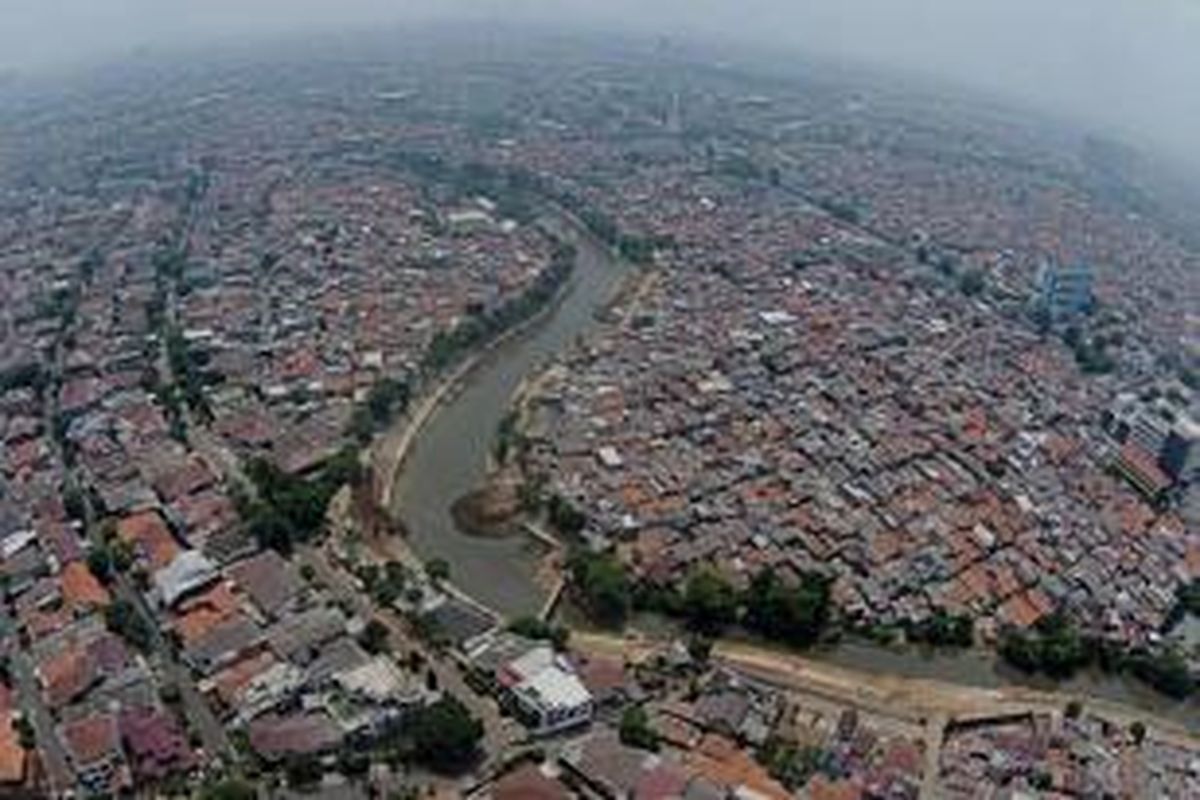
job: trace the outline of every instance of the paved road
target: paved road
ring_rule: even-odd
[[[228,737],[225,728],[213,713],[208,703],[197,688],[188,667],[178,659],[171,644],[161,632],[158,620],[142,596],[129,582],[127,576],[118,576],[116,589],[119,596],[132,604],[147,623],[152,632],[154,652],[159,661],[160,671],[164,684],[174,686],[179,690],[183,712],[191,726],[199,735],[206,753],[209,757],[236,758],[236,751]]]
[[[18,651],[13,653],[10,662],[11,670],[18,692],[20,708],[35,730],[37,744],[47,771],[51,790],[56,794],[76,789],[74,773],[70,766],[69,759],[55,730],[55,721],[42,699],[40,688],[27,653]]]

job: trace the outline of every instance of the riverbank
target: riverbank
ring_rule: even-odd
[[[556,291],[552,300],[528,318],[497,335],[469,354],[448,374],[437,379],[429,390],[417,401],[416,409],[397,425],[394,425],[371,445],[369,459],[376,474],[377,504],[382,509],[392,509],[392,492],[412,446],[428,421],[484,359],[510,341],[521,336],[553,314],[569,290],[572,281],[570,275]]]
[[[1083,670],[1070,679],[1061,681],[1025,674],[1005,664],[995,650],[985,647],[957,648],[920,645],[884,645],[847,635],[834,642],[800,650],[739,631],[728,631],[716,641],[714,647],[740,649],[780,659],[797,659],[848,676],[876,676],[881,680],[929,682],[970,691],[987,692],[1013,691],[1076,698],[1112,704],[1164,721],[1181,730],[1200,736],[1200,697],[1177,701],[1130,677],[1105,673],[1097,669]],[[626,642],[642,650],[661,649],[673,642],[686,640],[688,633],[678,621],[650,613],[635,613],[620,634],[594,626],[570,603],[562,604],[554,619],[572,630],[573,641]]]
[[[557,214],[550,223],[552,233],[576,245],[577,258],[572,277],[551,306],[469,358],[416,405],[409,419],[379,442],[375,457],[378,495],[384,506],[409,532],[407,544],[421,559],[441,558],[451,564],[451,580],[503,617],[539,614],[559,582],[547,575],[545,544],[524,535],[505,537],[468,536],[455,521],[454,504],[484,485],[492,459],[497,429],[523,382],[592,330],[625,286],[631,267],[587,234],[576,220]]]
[[[921,678],[832,664],[804,654],[777,650],[739,641],[715,642],[710,658],[777,685],[918,724],[937,716],[962,718],[1032,711],[1062,712],[1069,703],[1078,702],[1124,724],[1153,719],[1155,727],[1169,740],[1194,747],[1200,740],[1200,730],[1128,704],[1097,697],[1071,689],[1049,690],[1016,685],[983,687],[926,677]],[[635,635],[627,636],[595,632],[572,632],[571,646],[585,653],[620,658],[630,663],[639,663],[662,651],[665,643]]]

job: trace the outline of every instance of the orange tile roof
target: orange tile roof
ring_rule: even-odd
[[[1006,621],[1021,628],[1027,628],[1037,622],[1043,615],[1025,593],[1012,596],[1000,609],[1000,616]]]
[[[142,554],[149,559],[151,567],[156,571],[170,564],[181,549],[158,512],[152,510],[137,513],[119,520],[117,528],[118,536],[123,540],[138,545]]]
[[[863,789],[861,785],[850,780],[843,780],[833,781],[821,774],[817,774],[809,783],[806,788],[806,793],[809,800],[860,800],[863,796]]]
[[[1130,472],[1139,484],[1152,493],[1160,492],[1170,487],[1171,481],[1154,460],[1154,457],[1139,445],[1131,441],[1123,445],[1119,453],[1118,463]]]
[[[1193,543],[1189,546],[1184,560],[1188,571],[1194,579],[1200,579],[1200,543]]]
[[[35,610],[25,615],[22,619],[23,624],[31,639],[35,641],[64,628],[72,621],[72,612],[64,607],[52,610]]]
[[[86,690],[94,681],[96,676],[93,663],[85,650],[81,648],[68,648],[38,664],[37,669],[49,705],[56,707],[64,705],[73,700]]]
[[[216,694],[225,705],[230,706],[237,702],[242,689],[256,676],[272,666],[277,660],[270,651],[261,651],[253,655],[242,658],[222,670],[214,676],[213,683]]]
[[[6,785],[11,786],[23,783],[25,779],[26,759],[26,751],[20,746],[19,737],[13,726],[14,718],[13,712],[6,710],[0,712],[0,785]]]
[[[73,561],[66,565],[60,575],[61,590],[64,602],[77,611],[106,607],[112,602],[108,591],[103,587],[83,562]]]
[[[201,594],[188,600],[178,611],[173,618],[173,626],[185,643],[191,643],[202,637],[238,610],[239,603],[228,581],[219,581]]]
[[[744,786],[766,798],[786,800],[792,796],[790,792],[771,777],[764,768],[733,742],[720,736],[710,734],[704,737],[697,748],[684,756],[684,764],[694,772],[725,786]]]

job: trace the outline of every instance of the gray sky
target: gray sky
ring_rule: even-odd
[[[421,17],[457,17],[543,20],[558,23],[619,25],[668,34],[719,34],[803,49],[812,54],[884,67],[899,66],[1014,96],[1039,107],[1120,130],[1132,139],[1155,142],[1197,164],[1200,159],[1200,0],[0,0],[0,67],[32,68],[116,54],[147,44],[157,50],[233,35],[256,35],[358,27]]]

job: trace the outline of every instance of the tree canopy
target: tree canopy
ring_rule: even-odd
[[[781,580],[774,571],[765,568],[754,577],[746,594],[744,603],[746,610],[744,621],[747,627],[771,639],[801,646],[809,645],[817,641],[829,620],[830,610],[830,581],[826,577],[811,573],[803,574],[795,585],[790,585]]]
[[[461,701],[451,695],[444,695],[440,700],[422,709],[414,716],[411,727],[414,754],[418,762],[436,771],[447,773],[459,772],[468,767],[476,757],[484,734],[483,724],[470,714]]]
[[[631,584],[623,566],[612,553],[599,554],[581,551],[572,556],[568,566],[578,598],[595,620],[602,624],[616,626],[623,624],[630,610]]]

